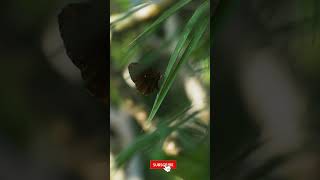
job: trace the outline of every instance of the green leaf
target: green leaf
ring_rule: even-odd
[[[196,27],[196,23],[200,20],[204,12],[205,13],[207,9],[208,11],[209,5],[208,1],[207,1],[201,5],[196,11],[190,19],[186,25],[184,30],[177,44],[173,54],[172,55],[169,61],[169,63],[165,73],[165,76],[168,76],[169,72],[171,72],[171,71],[176,60],[186,42],[186,41],[190,34],[192,30],[192,29]]]
[[[163,22],[168,18],[174,14],[179,10],[193,0],[181,0],[175,4],[170,8],[167,10],[156,20],[141,33],[137,38],[133,40],[133,42],[129,44],[129,49],[133,48],[135,46],[143,40],[149,35],[157,29],[161,24]]]
[[[177,73],[181,66],[186,60],[197,46],[200,40],[203,35],[209,24],[209,17],[205,16],[209,9],[209,2],[205,1],[195,12],[187,24],[177,45],[169,61],[164,77],[164,81],[156,98],[151,111],[148,118],[148,121],[151,121],[154,117],[171,86],[177,74]],[[182,55],[178,58],[183,49],[185,50]],[[188,38],[191,33],[193,29],[192,37],[188,39]]]
[[[124,13],[119,17],[111,22],[110,21],[110,26],[111,30],[113,30],[116,24],[121,21],[125,19],[129,16],[131,15],[137,11],[151,4],[152,3],[145,3],[141,4],[137,6],[134,7],[125,13]]]
[[[189,117],[184,118],[183,117],[186,113],[191,107],[191,106],[185,108],[180,112],[170,118],[167,119],[161,122],[158,127],[154,132],[147,134],[145,134],[135,139],[135,141],[119,154],[116,159],[116,166],[121,166],[137,152],[141,150],[149,147],[154,146],[158,143],[164,140],[176,127],[173,128],[169,127],[170,123],[171,122],[177,119],[183,118],[183,119],[185,123],[186,121],[187,120],[191,118]]]

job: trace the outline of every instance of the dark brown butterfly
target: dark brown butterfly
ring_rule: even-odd
[[[107,94],[107,47],[109,42],[107,24],[107,20],[105,8],[102,3],[105,1],[91,1],[93,2],[70,4],[65,7],[59,15],[58,18],[61,36],[62,37],[67,54],[75,65],[80,69],[82,77],[85,82],[86,87],[92,95],[107,102]]]
[[[149,67],[147,67],[147,68],[142,65],[138,63],[131,63],[128,67],[129,73],[132,80],[135,84],[138,91],[142,93],[143,95],[147,95],[151,94],[155,89],[159,90],[158,83],[159,79],[160,81],[161,76],[160,72],[159,72],[153,68]]]

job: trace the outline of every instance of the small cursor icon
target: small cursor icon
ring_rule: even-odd
[[[166,166],[162,169],[165,170],[166,172],[170,172],[171,168],[170,166],[164,165]]]

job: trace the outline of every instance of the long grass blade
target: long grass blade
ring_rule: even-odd
[[[190,106],[186,107],[182,111],[167,119],[163,121],[155,131],[149,134],[145,134],[135,139],[135,141],[119,154],[116,159],[116,166],[118,167],[122,165],[129,159],[137,152],[148,147],[153,146],[162,140],[163,140],[175,129],[170,127],[169,128],[169,123],[177,119],[183,118],[183,117],[187,111],[192,107]]]
[[[113,29],[116,24],[121,21],[125,19],[129,16],[141,9],[146,7],[152,3],[144,3],[142,4],[141,4],[137,6],[134,7],[128,11],[124,13],[114,20],[110,22],[110,28]]]
[[[189,21],[182,35],[182,37],[179,41],[175,50],[170,60],[165,74],[164,81],[156,98],[153,106],[148,118],[148,121],[151,121],[154,117],[160,106],[171,86],[176,76],[178,71],[183,63],[190,55],[198,44],[209,24],[209,18],[205,18],[204,20],[199,20],[204,16],[197,15],[199,13],[203,15],[209,7],[207,0],[204,6],[199,7]],[[200,21],[199,25],[195,30],[195,31],[191,40],[187,41],[187,38],[191,32],[189,28],[196,27],[198,21]],[[180,58],[178,58],[179,54],[183,49],[184,45],[187,45],[183,53]]]
[[[174,14],[179,10],[193,0],[181,0],[175,4],[170,8],[167,10],[156,20],[149,26],[136,38],[129,44],[129,49],[133,48],[135,46],[143,40],[149,35],[157,29],[161,24],[163,22],[168,18]]]
[[[182,50],[184,45],[185,45],[186,41],[190,34],[193,28],[196,27],[196,24],[199,20],[203,14],[209,7],[208,1],[207,1],[201,5],[195,12],[186,25],[181,37],[180,38],[172,55],[170,58],[165,74],[165,77],[167,77],[169,73],[172,69],[175,62]]]

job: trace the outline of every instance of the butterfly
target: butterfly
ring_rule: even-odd
[[[130,63],[128,67],[129,73],[132,80],[135,84],[136,87],[138,91],[144,95],[148,95],[155,91],[155,90],[159,90],[158,83],[161,78],[161,76],[160,72],[154,69],[155,68],[147,67],[147,68],[142,65],[138,63]]]
[[[100,3],[105,1],[93,1],[91,2],[70,4],[63,8],[61,12],[58,16],[58,20],[60,32],[67,54],[73,63],[79,68],[86,87],[92,95],[106,102],[107,96],[107,48],[108,38],[107,19],[105,9]]]

